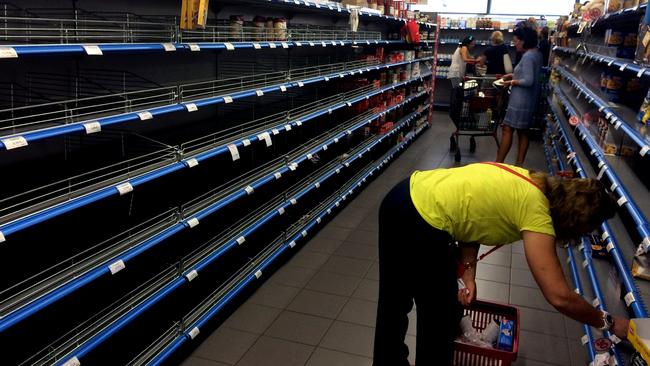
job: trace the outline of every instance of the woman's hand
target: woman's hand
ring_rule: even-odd
[[[629,325],[629,321],[628,319],[616,316],[613,316],[614,320],[614,322],[613,326],[611,330],[616,336],[622,339],[626,339],[627,337]]]
[[[466,287],[462,289],[459,289],[458,294],[458,301],[464,306],[469,306],[473,302],[476,297],[476,290],[477,292],[475,280],[474,278],[462,278],[464,283]]]
[[[504,79],[504,81],[511,80],[513,78],[513,74],[511,73],[507,74],[506,74],[501,77]]]

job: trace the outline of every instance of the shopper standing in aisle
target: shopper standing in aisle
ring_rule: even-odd
[[[448,79],[451,79],[452,90],[458,88],[460,84],[464,79],[466,71],[466,64],[475,62],[475,58],[470,54],[470,50],[475,46],[475,40],[473,36],[467,36],[462,41],[459,47],[455,51],[452,57],[452,61],[448,73]]]
[[[549,64],[550,51],[549,32],[549,28],[545,26],[540,30],[539,45],[539,50],[542,55],[543,59],[542,66],[547,67]]]
[[[532,125],[534,113],[537,107],[540,88],[540,76],[542,61],[542,57],[537,47],[538,40],[536,31],[531,28],[525,27],[516,29],[513,33],[513,41],[517,50],[523,53],[522,59],[514,69],[514,74],[504,75],[505,87],[512,86],[502,131],[502,139],[497,154],[496,162],[504,162],[512,144],[513,134],[517,130],[518,140],[518,151],[515,165],[522,166],[525,159],[529,143],[529,136],[528,132]]]
[[[462,305],[470,305],[476,296],[475,271],[479,244],[492,245],[512,243],[523,238],[525,253],[530,269],[546,300],[560,312],[578,321],[603,330],[609,329],[620,338],[627,337],[628,320],[599,311],[572,290],[566,283],[556,251],[556,240],[563,241],[592,232],[604,220],[616,214],[616,204],[601,182],[594,179],[564,179],[499,163],[480,163],[458,168],[417,171],[393,188],[382,201],[379,211],[379,294],[373,366],[408,366],[408,348],[404,343],[408,325],[408,315],[415,301],[417,308],[416,366],[452,365],[453,347],[462,313]],[[456,280],[459,266],[465,270],[461,276],[467,288],[459,290]],[[455,245],[456,241],[469,244]]]
[[[499,31],[494,31],[491,36],[491,46],[486,49],[481,60],[487,67],[486,73],[492,75],[498,74],[502,75],[512,73],[512,64],[508,48],[504,43],[503,33]]]

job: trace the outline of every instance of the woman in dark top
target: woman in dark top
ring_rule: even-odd
[[[487,74],[506,74],[512,72],[512,65],[510,61],[508,48],[504,43],[503,34],[499,31],[494,31],[491,36],[491,41],[492,45],[485,50],[483,61],[486,66],[487,64]],[[505,62],[504,57],[506,54],[508,58],[508,62]]]
[[[549,27],[543,27],[540,32],[540,39],[538,48],[543,57],[543,61],[542,66],[548,66],[549,62],[550,51],[549,32]]]

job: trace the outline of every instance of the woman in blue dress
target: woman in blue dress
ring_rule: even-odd
[[[520,27],[513,32],[513,42],[518,52],[523,52],[522,58],[514,69],[514,74],[504,75],[504,86],[511,86],[511,93],[503,125],[502,138],[498,151],[496,161],[503,163],[512,145],[514,131],[517,131],[518,139],[518,151],[515,165],[522,166],[528,149],[529,141],[529,136],[528,132],[532,125],[534,113],[537,105],[540,87],[540,75],[543,58],[537,47],[538,40],[537,33],[534,29],[526,27]]]

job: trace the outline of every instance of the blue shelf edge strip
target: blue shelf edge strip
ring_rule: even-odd
[[[157,178],[185,168],[191,168],[190,158],[186,159],[138,176],[113,186],[103,188],[91,193],[45,209],[37,213],[22,217],[0,226],[0,238],[6,240],[7,236],[52,218],[108,197],[121,194],[119,188],[128,183],[132,189],[139,185],[146,183]],[[240,139],[207,152],[200,153],[193,158],[198,162],[225,153],[228,149],[228,145],[235,144],[238,148],[244,147],[252,142],[265,140],[261,136],[265,133],[270,136],[275,135],[285,130],[287,125],[301,127],[302,122],[351,105],[370,97],[416,81],[422,81],[433,74],[427,74],[375,90],[365,95],[359,96],[331,107],[307,115],[288,123],[277,126],[264,132],[262,131],[255,135],[248,136],[248,138]]]
[[[602,181],[606,176],[611,184],[609,189],[619,197],[619,206],[624,207],[628,212],[635,223],[641,242],[638,246],[637,254],[649,253],[650,249],[650,226],[647,219],[638,206],[633,197],[627,190],[621,180],[607,161],[601,149],[583,124],[579,123],[574,131],[583,140],[590,150],[589,154],[596,160],[599,171],[597,178]],[[554,92],[568,113],[573,116],[580,117],[577,113],[566,96],[559,88],[555,88]]]
[[[42,297],[10,313],[4,315],[0,320],[0,333],[33,314],[102,276],[110,273],[109,265],[120,260],[126,263],[146,251],[172,236],[186,229],[191,229],[190,220],[195,219],[200,221],[244,196],[248,195],[248,191],[242,188],[193,214],[188,218],[174,224],[149,238],[143,239],[140,243],[132,245],[128,250],[93,268],[82,274],[76,276],[63,286],[50,291]],[[426,91],[410,97],[402,102],[368,118],[351,127],[347,130],[331,137],[321,145],[309,151],[297,159],[287,164],[277,171],[269,174],[248,185],[255,190],[260,188],[269,182],[278,179],[275,174],[279,173],[281,178],[285,173],[291,170],[290,166],[298,167],[301,162],[307,160],[309,155],[318,153],[353,131],[360,129],[372,121],[393,110],[403,107],[426,93]],[[421,112],[415,111],[404,117],[401,123],[387,134],[390,135],[421,113],[425,111],[430,107],[425,107]],[[297,199],[301,197],[291,197]]]
[[[184,283],[188,283],[192,280],[188,275],[193,272],[198,276],[198,271],[211,263],[227,250],[242,244],[238,240],[256,230],[275,216],[280,215],[278,211],[280,207],[285,208],[292,206],[291,200],[287,200],[281,205],[272,209],[263,219],[229,240],[227,245],[221,247],[199,263],[185,271],[183,275],[170,283],[139,305],[131,309],[119,319],[87,341],[83,343],[74,351],[74,355],[63,358],[57,365],[63,365],[71,359],[77,360],[87,354],[131,321]],[[288,242],[279,250],[260,264],[259,268],[241,284],[237,286],[234,292],[226,297],[228,301],[249,283],[260,276],[256,273],[262,271],[285,250],[294,247],[295,243],[307,235],[307,231],[321,222],[324,209],[317,217],[304,227]],[[390,133],[380,137],[370,146],[368,150],[380,143],[388,136],[405,126],[413,118],[409,117]],[[352,184],[349,193],[353,193],[354,185],[372,175],[372,171],[368,175]],[[316,189],[315,185],[310,185],[301,192],[306,192]],[[393,151],[401,150],[408,140],[395,147]],[[343,166],[361,157],[359,155],[350,158]],[[329,207],[330,210],[338,206],[340,201],[338,201]],[[373,170],[377,170],[384,164],[383,160]],[[331,177],[336,168],[329,173],[323,176]],[[347,193],[341,196],[342,201],[346,199]],[[195,326],[200,327],[206,320]],[[318,181],[322,183],[327,178]]]
[[[552,50],[571,54],[575,54],[579,57],[586,57],[595,62],[598,62],[612,68],[628,72],[634,74],[638,77],[650,77],[650,67],[644,67],[643,65],[639,65],[630,60],[613,57],[592,52],[576,51],[575,49],[566,47],[555,46]]]
[[[624,288],[626,292],[626,304],[632,311],[635,317],[642,318],[648,317],[647,310],[632,278],[627,264],[620,250],[619,245],[607,221],[600,225],[603,236],[607,241],[607,250],[614,262]],[[560,137],[564,143],[566,149],[571,157],[568,161],[573,167],[575,172],[582,178],[588,178],[579,159],[575,153],[576,151],[568,137],[568,133],[563,125],[560,121],[559,115],[552,101],[550,101],[551,110],[554,115],[555,125]]]

